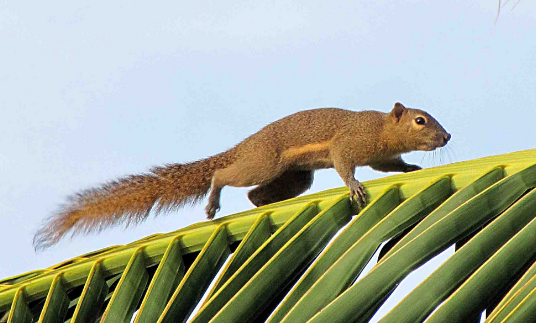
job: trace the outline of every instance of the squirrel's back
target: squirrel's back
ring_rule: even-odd
[[[269,124],[240,143],[236,148],[242,148],[247,145],[264,146],[265,139],[272,143],[277,143],[277,149],[284,149],[314,143],[331,139],[335,133],[345,127],[360,128],[365,132],[379,132],[383,128],[384,120],[386,113],[375,111],[354,111],[335,108],[320,108],[300,111],[282,118]]]

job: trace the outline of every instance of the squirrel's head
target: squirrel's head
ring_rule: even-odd
[[[402,104],[397,102],[390,114],[403,140],[410,150],[416,150],[431,151],[444,146],[447,144],[451,137],[440,124],[439,122],[426,112],[421,110],[406,108]]]

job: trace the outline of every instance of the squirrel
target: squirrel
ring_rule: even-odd
[[[149,173],[127,176],[94,188],[87,189],[69,197],[67,203],[48,219],[34,237],[34,245],[37,250],[46,248],[56,243],[71,229],[73,233],[97,231],[122,222],[129,224],[145,220],[152,209],[157,213],[176,209],[186,204],[192,204],[200,200],[210,191],[206,208],[207,219],[212,219],[220,207],[220,193],[224,186],[240,187],[257,186],[247,193],[249,199],[256,207],[295,197],[311,187],[315,170],[334,167],[350,191],[350,197],[361,206],[366,202],[366,194],[363,186],[354,176],[355,167],[367,165],[376,170],[387,172],[395,171],[404,172],[419,170],[419,166],[405,163],[400,156],[404,153],[417,150],[431,151],[446,145],[451,136],[431,115],[421,110],[407,108],[397,102],[390,113],[371,111],[358,112],[334,108],[322,108],[297,112],[272,123],[225,152],[187,164],[170,164],[150,169]]]

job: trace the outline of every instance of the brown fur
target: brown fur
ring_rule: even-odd
[[[34,238],[34,246],[38,249],[44,249],[56,243],[67,233],[72,230],[73,235],[78,232],[88,233],[92,231],[97,231],[123,222],[127,224],[135,224],[146,219],[152,209],[157,213],[169,211],[190,203],[195,203],[206,195],[210,187],[212,175],[216,169],[224,167],[232,162],[232,150],[209,158],[186,164],[171,164],[151,169],[149,173],[129,176],[105,184],[100,187],[87,189],[69,197],[67,203],[60,208],[54,215],[47,219],[45,224],[37,233]]]
[[[185,204],[197,202],[210,191],[206,212],[210,220],[220,207],[220,194],[223,186],[258,186],[247,194],[253,204],[259,206],[294,197],[302,193],[312,185],[314,170],[325,168],[335,168],[359,204],[366,203],[366,195],[363,187],[354,177],[354,167],[368,165],[380,171],[416,171],[420,166],[406,164],[401,158],[401,154],[416,150],[432,150],[445,145],[451,137],[437,121],[426,112],[415,109],[407,109],[398,102],[390,113],[370,111],[357,112],[333,108],[316,109],[298,112],[274,122],[249,137],[227,152],[188,164],[175,164],[154,168],[147,174],[129,176],[76,194],[39,230],[34,239],[35,248],[45,248],[55,243],[68,232],[88,232],[105,228],[121,222],[136,223],[146,219],[152,208],[157,212],[175,209]],[[416,118],[424,120],[425,124],[419,125]]]

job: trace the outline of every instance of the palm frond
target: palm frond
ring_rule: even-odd
[[[389,312],[379,322],[479,322],[481,311],[488,310],[487,322],[528,322],[536,313],[536,247],[536,149],[406,173],[364,183],[370,200],[362,211],[351,203],[346,188],[340,188],[289,200],[207,222],[199,223],[167,234],[157,234],[124,246],[115,246],[71,259],[50,268],[35,271],[0,281],[0,322],[211,322],[367,322],[408,274],[454,244],[469,240]],[[357,279],[382,243],[389,240],[396,242],[367,274]]]

